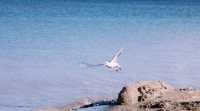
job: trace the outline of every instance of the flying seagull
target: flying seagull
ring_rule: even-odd
[[[105,61],[105,63],[101,64],[94,64],[96,65],[92,64],[84,63],[85,62],[81,63],[85,65],[88,67],[93,67],[104,66],[108,68],[113,70],[114,71],[118,71],[122,70],[122,69],[119,63],[118,62],[118,57],[122,54],[123,48],[122,48],[120,49],[119,49],[117,53],[114,55],[110,61]]]

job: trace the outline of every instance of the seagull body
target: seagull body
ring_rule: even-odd
[[[104,65],[105,66],[108,68],[109,68],[115,71],[119,71],[122,70],[122,69],[117,60],[118,60],[118,58],[121,54],[123,50],[122,47],[113,57],[111,61],[106,61]]]
[[[117,71],[121,70],[121,66],[117,63],[114,63],[106,61],[104,65],[108,68],[113,69],[111,70]]]
[[[118,60],[118,58],[121,54],[123,50],[123,48],[122,48],[119,50],[118,51],[113,57],[110,61],[105,61],[105,63],[104,64],[100,64],[94,65],[86,63],[82,63],[89,67],[105,66],[106,67],[114,71],[118,71],[122,70],[121,66],[120,65],[117,60]]]

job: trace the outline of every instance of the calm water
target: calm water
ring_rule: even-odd
[[[52,0],[35,1],[27,0],[14,0],[10,1],[2,0],[0,2],[0,95],[0,111],[30,111],[41,107],[56,106],[60,106],[83,97],[104,96],[116,96],[123,85],[134,83],[140,80],[163,80],[178,87],[192,86],[198,88],[200,83],[200,25],[200,3],[188,0],[180,2],[172,2],[168,1],[162,2],[132,1],[119,2],[115,1],[109,2],[97,2],[87,0],[86,2],[77,1],[73,2],[68,0],[56,2]],[[118,73],[112,72],[102,67],[91,69],[85,68],[80,66],[80,62],[97,63],[101,63],[111,58],[114,53],[121,47],[125,49],[120,59],[123,70]]]

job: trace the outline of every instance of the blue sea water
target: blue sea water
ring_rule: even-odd
[[[162,80],[178,87],[184,87],[191,86],[199,89],[200,70],[200,3],[194,0],[172,1],[161,0],[157,1],[150,0],[136,1],[127,0],[123,1],[101,1],[89,0],[83,1],[61,0],[57,1],[49,0],[1,0],[0,3],[0,111],[30,111],[37,108],[53,106],[61,106],[76,100],[80,98],[101,96],[105,97],[116,96],[122,86],[134,83],[140,80]],[[123,46],[124,51],[119,60],[123,70],[117,73],[110,71],[103,67],[95,68],[85,68],[80,65],[81,62],[86,62],[94,64],[103,62],[110,59],[117,50]]]

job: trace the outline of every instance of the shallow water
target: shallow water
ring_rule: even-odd
[[[182,87],[191,86],[199,88],[200,56],[200,10],[199,3],[191,1],[177,2],[172,2],[168,1],[164,2],[129,1],[123,2],[99,2],[89,1],[83,2],[79,1],[73,2],[68,0],[56,2],[52,0],[48,1],[14,0],[10,1],[2,0],[0,3],[0,99],[0,111],[30,111],[41,107],[56,106],[60,106],[83,97],[104,96],[116,96],[122,86],[133,83],[140,80],[163,80],[178,87]],[[102,67],[90,69],[81,66],[80,62],[97,63],[101,63],[110,58],[121,47],[125,48],[120,60],[123,70],[117,73],[108,70]]]

